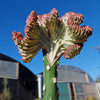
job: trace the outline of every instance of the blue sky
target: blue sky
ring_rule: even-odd
[[[27,17],[33,9],[34,10],[37,12],[38,16],[39,15],[50,12],[52,8],[57,8],[59,12],[59,17],[63,16],[66,12],[72,11],[78,13],[80,13],[84,15],[84,25],[88,25],[92,27],[93,29],[93,35],[89,37],[87,42],[84,43],[84,46],[80,54],[75,57],[72,59],[68,60],[61,57],[60,61],[61,61],[60,65],[66,65],[64,64],[76,66],[82,69],[88,73],[93,79],[96,79],[100,74],[100,55],[97,50],[96,51],[93,47],[95,46],[100,47],[100,0],[0,0],[0,53],[6,54],[7,55],[22,63],[23,64],[35,74],[36,74],[43,71],[44,70],[44,66],[42,60],[42,51],[39,52],[33,59],[31,63],[28,63],[26,64],[21,61],[21,57],[19,55],[17,48],[12,40],[12,33],[13,31],[22,32],[23,36],[24,34],[25,22]]]

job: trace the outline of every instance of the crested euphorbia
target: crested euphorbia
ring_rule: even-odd
[[[14,31],[12,35],[13,39],[15,43],[18,47],[20,54],[21,52],[22,59],[25,63],[30,62],[34,56],[38,53],[41,48],[42,48],[44,52],[45,50],[45,54],[48,60],[49,67],[50,66],[54,65],[54,64],[61,56],[63,54],[65,58],[70,59],[79,54],[83,46],[83,44],[92,33],[92,28],[88,26],[79,26],[83,21],[84,16],[82,14],[78,14],[73,12],[69,12],[65,14],[65,15],[60,18],[58,18],[58,10],[54,9],[52,9],[50,13],[46,14],[40,15],[37,16],[37,13],[34,11],[31,12],[26,21],[25,33],[25,37],[23,38],[22,34],[20,32],[16,32]],[[47,100],[49,100],[48,98]],[[55,100],[54,98],[53,100]]]
[[[82,14],[78,14],[73,12],[69,12],[65,14],[65,15],[60,18],[58,18],[58,12],[54,7],[49,14],[46,14],[37,16],[37,13],[34,11],[31,12],[26,21],[25,33],[25,37],[23,38],[22,34],[20,32],[16,32],[14,31],[12,35],[15,43],[18,47],[20,54],[21,52],[22,60],[25,62],[30,62],[34,56],[38,53],[41,48],[46,50],[44,51],[46,51],[48,55],[48,59],[51,65],[55,59],[59,58],[63,53],[64,55],[64,57],[68,59],[72,58],[78,54],[81,51],[83,44],[92,33],[92,28],[88,26],[82,26],[84,27],[79,26],[83,21],[84,16]]]

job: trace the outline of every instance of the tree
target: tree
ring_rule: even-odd
[[[100,76],[96,78],[96,82],[100,82]]]
[[[56,100],[58,99],[57,80],[57,66],[58,66],[60,62],[59,60],[62,55],[64,55],[65,58],[70,59],[79,54],[83,46],[83,44],[92,33],[92,28],[88,26],[82,26],[84,27],[79,26],[83,21],[84,16],[82,14],[78,14],[73,12],[69,12],[60,18],[58,18],[58,10],[54,8],[55,9],[52,9],[50,13],[37,16],[37,13],[34,11],[31,12],[26,21],[25,33],[25,37],[23,38],[22,34],[19,32],[14,31],[12,34],[12,37],[15,43],[18,47],[19,51],[21,54],[23,62],[25,62],[26,63],[31,61],[32,59],[39,51],[41,48],[43,51],[43,59],[45,70],[43,75],[44,79],[43,92],[43,100]]]
[[[11,94],[9,88],[7,87],[8,83],[8,79],[4,78],[3,81],[4,88],[2,94],[0,94],[0,100],[11,100]]]

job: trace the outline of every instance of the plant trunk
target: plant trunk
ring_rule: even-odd
[[[57,86],[57,66],[59,65],[59,61],[56,61],[51,67],[48,60],[45,54],[43,57],[43,60],[45,69],[43,75],[44,82],[43,89],[43,100],[58,100],[59,94]]]

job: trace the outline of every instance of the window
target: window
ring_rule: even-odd
[[[17,63],[6,61],[0,60],[0,77],[1,77],[5,78],[3,77],[8,78],[17,79],[18,78],[17,67]]]
[[[84,94],[83,84],[75,83],[75,88],[76,96],[77,100],[80,100],[85,98],[85,92]]]
[[[68,87],[68,83],[58,83],[57,86],[58,84],[59,92],[59,100],[70,100],[69,90]]]

